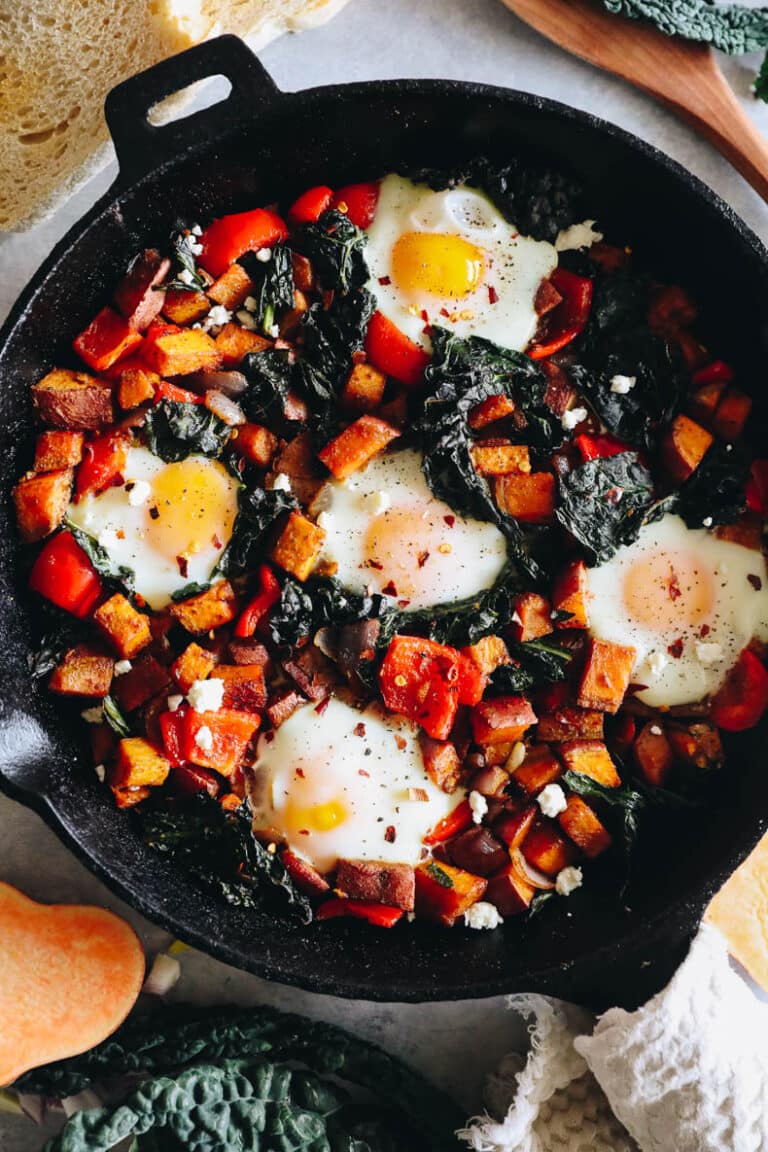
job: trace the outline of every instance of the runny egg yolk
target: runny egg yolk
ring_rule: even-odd
[[[694,626],[707,622],[711,617],[716,601],[716,591],[710,567],[692,553],[662,550],[646,556],[642,554],[626,573],[623,585],[624,606],[631,619],[654,631],[676,633],[687,625]]]
[[[287,803],[284,816],[286,833],[296,835],[329,832],[343,824],[348,817],[347,807],[340,800],[333,798],[326,801],[307,805],[297,802],[293,796]]]
[[[364,539],[365,564],[396,586],[393,594],[410,600],[428,591],[434,580],[434,564],[430,568],[427,562],[433,554],[450,555],[452,550],[449,542],[450,530],[441,518],[436,524],[433,518],[425,519],[422,507],[401,506],[372,517],[367,526]]]
[[[237,501],[233,493],[232,482],[219,462],[206,461],[205,466],[193,458],[167,465],[152,481],[152,494],[148,504],[147,542],[159,552],[174,556],[192,556],[211,545],[214,538],[219,541],[219,546],[230,539],[237,511]]]
[[[407,232],[398,237],[392,251],[392,268],[393,278],[398,287],[406,292],[423,293],[455,299],[472,293],[482,281],[485,265],[484,252],[463,237],[450,234],[418,232]]]

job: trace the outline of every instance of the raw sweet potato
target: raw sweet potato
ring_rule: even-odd
[[[666,471],[674,482],[681,484],[690,476],[700,463],[713,441],[712,435],[698,423],[683,414],[677,414],[662,442],[662,461]]]
[[[114,302],[117,309],[128,322],[129,326],[139,332],[143,332],[162,310],[165,293],[158,288],[167,278],[171,269],[171,261],[155,249],[145,249],[132,262],[123,278],[118,285],[114,295]]]
[[[224,579],[202,593],[171,605],[169,609],[170,615],[190,633],[197,634],[213,630],[234,619],[237,614],[237,601],[234,590],[229,582]]]
[[[419,738],[425,770],[433,783],[443,791],[449,794],[453,793],[459,785],[462,775],[462,766],[456,747],[452,742],[435,740],[420,729]]]
[[[526,880],[520,867],[514,863],[510,863],[489,880],[485,895],[485,899],[496,907],[500,914],[504,917],[523,913],[528,909],[535,894],[535,888]]]
[[[113,422],[112,387],[86,373],[67,369],[54,369],[31,388],[34,407],[43,422],[58,428],[73,430],[95,429]]]
[[[30,474],[22,478],[14,488],[12,494],[20,534],[23,540],[30,542],[38,541],[49,535],[63,521],[70,499],[74,472],[72,467],[40,474]]]
[[[634,648],[592,638],[587,648],[585,663],[577,693],[576,703],[582,708],[614,713],[618,711],[630,682],[636,655]]]
[[[130,368],[121,373],[117,389],[118,404],[124,410],[129,411],[154,398],[155,391],[161,379],[157,373],[139,368]]]
[[[180,325],[189,325],[202,319],[211,310],[211,304],[205,293],[192,289],[183,289],[169,288],[166,292],[162,310],[164,315],[170,323]]]
[[[221,357],[221,366],[226,369],[239,367],[245,355],[251,353],[260,352],[272,347],[272,342],[259,334],[250,331],[230,321],[221,330],[215,338],[215,345]]]
[[[470,410],[468,419],[469,427],[475,430],[479,430],[489,425],[512,415],[515,410],[515,403],[511,398],[502,393],[488,398]]]
[[[349,426],[318,453],[318,457],[326,466],[336,479],[343,480],[366,465],[373,457],[377,455],[393,440],[400,436],[400,430],[373,415],[363,415]]]
[[[264,708],[267,700],[267,695],[263,664],[243,665],[225,665],[219,664],[212,673],[211,678],[223,680],[224,686],[223,708],[244,712],[256,712]]]
[[[703,770],[721,767],[724,762],[724,751],[718,729],[713,724],[702,722],[690,722],[686,724],[671,723],[667,729],[667,735],[675,757],[684,764]]]
[[[552,618],[552,606],[546,598],[534,592],[528,592],[517,596],[514,602],[514,611],[511,628],[514,639],[520,642],[525,642],[536,639],[549,634],[554,630],[554,624]]]
[[[512,774],[512,780],[529,795],[534,796],[543,790],[548,784],[556,782],[563,775],[563,769],[557,758],[545,744],[536,744],[528,748],[525,758]]]
[[[381,404],[386,384],[386,375],[378,369],[367,363],[355,364],[341,391],[340,401],[343,408],[352,412],[367,413],[373,411]]]
[[[560,628],[587,628],[589,623],[588,602],[589,597],[587,568],[582,560],[570,562],[561,572],[555,580],[552,591],[552,604],[556,611],[570,614],[568,619],[560,620],[556,626]]]
[[[162,785],[167,778],[171,768],[170,763],[150,741],[140,737],[130,737],[121,740],[118,747],[117,761],[110,775],[110,783],[115,787],[153,787]]]
[[[412,911],[415,903],[415,882],[414,871],[411,865],[371,860],[338,859],[335,887],[349,898],[380,903],[399,908],[405,911]]]
[[[84,436],[82,432],[59,430],[51,430],[39,433],[36,441],[34,463],[33,467],[35,472],[45,472],[71,468],[77,465],[82,458],[84,441]]]
[[[497,505],[502,511],[524,523],[550,523],[554,515],[556,483],[554,474],[546,472],[520,473],[498,476],[495,481],[494,490]]]
[[[224,358],[220,349],[209,335],[201,330],[193,329],[176,329],[171,325],[149,329],[141,355],[147,365],[163,377],[183,375],[201,371],[215,370],[224,366]]]
[[[253,282],[241,264],[235,262],[208,288],[208,295],[211,300],[231,311],[238,309],[252,292]]]
[[[598,740],[574,740],[561,743],[557,750],[565,766],[569,770],[591,778],[606,787],[618,787],[621,783],[621,779],[605,744]]]
[[[267,428],[261,425],[246,422],[235,429],[231,443],[238,455],[242,456],[255,466],[263,469],[268,468],[278,449],[278,441],[276,436]]]
[[[50,691],[59,695],[103,698],[109,694],[113,676],[114,662],[112,658],[82,643],[67,651],[62,662],[56,667],[51,675],[48,686]]]
[[[530,726],[537,722],[537,718],[530,703],[525,697],[515,696],[502,696],[482,701],[472,710],[472,728],[475,741],[480,744],[512,743],[521,739]]]
[[[206,679],[215,667],[217,662],[216,657],[212,652],[192,641],[172,664],[170,669],[171,677],[178,687],[181,693],[186,694],[194,682]]]
[[[573,863],[577,854],[573,844],[561,834],[555,825],[549,821],[537,820],[521,845],[521,851],[527,862],[546,875],[554,876]]]
[[[673,766],[674,756],[671,744],[662,726],[654,721],[648,721],[640,730],[635,739],[632,750],[633,758],[637,769],[646,782],[652,786],[663,786]]]
[[[577,739],[596,740],[602,739],[604,726],[604,717],[602,712],[577,708],[565,705],[539,717],[537,740],[553,743],[560,743]]]
[[[94,613],[94,619],[106,636],[111,642],[121,658],[130,660],[151,643],[152,637],[148,617],[135,609],[124,595],[117,593],[98,607]]]
[[[484,476],[502,476],[510,474],[530,473],[531,469],[529,450],[526,445],[515,445],[508,443],[498,444],[481,442],[474,445],[471,451],[472,461],[477,472]]]
[[[446,863],[428,861],[418,865],[415,871],[415,905],[417,916],[451,926],[473,904],[482,898],[488,883],[484,878],[466,872]]]
[[[612,838],[588,803],[578,796],[570,795],[567,799],[567,808],[559,814],[558,819],[561,827],[570,840],[590,859],[596,858],[610,847]]]
[[[271,552],[271,559],[280,567],[303,582],[309,577],[319,558],[325,538],[325,531],[297,511],[292,510]]]
[[[740,439],[743,433],[752,408],[752,400],[745,392],[733,387],[729,387],[724,394],[717,407],[712,423],[712,431],[723,440],[730,442]]]

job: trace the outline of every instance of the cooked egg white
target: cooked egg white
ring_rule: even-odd
[[[68,507],[68,518],[101,545],[115,563],[135,571],[135,589],[153,610],[161,609],[170,602],[172,594],[192,582],[207,583],[232,535],[238,504],[238,483],[219,462],[197,454],[170,465],[142,447],[133,447],[128,450],[124,486],[110,488],[97,495],[90,495]]]
[[[319,706],[309,704],[300,708],[273,733],[264,733],[258,741],[256,761],[250,775],[249,796],[254,815],[254,826],[285,840],[290,848],[325,873],[334,867],[339,857],[417,863],[422,854],[424,835],[463,799],[463,793],[450,796],[438,789],[426,775],[415,724],[387,714],[374,704],[361,712],[335,697]]]
[[[589,571],[590,633],[598,638],[636,648],[633,681],[646,686],[637,698],[652,706],[671,706],[695,702],[716,691],[753,637],[768,641],[768,583],[764,558],[760,553],[718,538],[712,531],[688,528],[680,517],[670,516],[642,528],[635,543],[620,548],[608,562]]]
[[[363,591],[366,587],[408,602],[408,606],[415,609],[465,598],[493,585],[505,564],[507,555],[505,539],[494,525],[462,517],[431,493],[421,468],[421,454],[409,449],[379,456],[344,481],[331,481],[323,487],[314,505],[320,526],[325,530],[324,560],[336,565],[335,576],[350,590]]]
[[[553,245],[521,236],[482,192],[465,186],[437,191],[392,174],[383,179],[375,217],[368,231],[366,258],[372,275],[368,286],[377,298],[378,308],[413,340],[429,348],[425,325],[438,324],[461,336],[480,335],[506,348],[522,351],[532,339],[539,321],[533,305],[540,282],[551,274],[559,260]]]

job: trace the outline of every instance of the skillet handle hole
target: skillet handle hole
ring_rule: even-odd
[[[187,85],[178,91],[158,101],[148,110],[147,119],[153,127],[159,127],[188,118],[192,114],[225,101],[231,96],[232,84],[224,75],[218,74]]]

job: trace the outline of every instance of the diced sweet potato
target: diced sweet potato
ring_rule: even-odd
[[[183,755],[185,759],[201,767],[209,768],[224,776],[230,777],[239,769],[249,745],[260,723],[260,718],[253,713],[221,708],[215,712],[188,712],[185,721],[185,732],[183,744]]]
[[[528,748],[525,758],[522,762],[512,773],[512,780],[529,795],[534,796],[543,790],[548,784],[556,782],[563,775],[563,768],[557,758],[547,746],[537,744]]]
[[[130,671],[116,678],[113,692],[122,711],[131,712],[140,707],[160,694],[172,689],[167,669],[145,650],[133,664]]]
[[[572,843],[564,837],[553,823],[549,821],[537,820],[522,844],[521,851],[527,862],[546,875],[554,877],[562,870],[572,864],[577,854]]]
[[[588,803],[578,796],[570,795],[567,799],[567,808],[559,814],[558,819],[561,827],[570,840],[590,859],[594,859],[608,849],[612,842],[612,838]]]
[[[82,432],[58,430],[40,432],[36,441],[34,463],[34,471],[39,472],[56,471],[75,467],[81,460],[83,454],[84,436]]]
[[[598,740],[575,740],[561,743],[558,748],[558,752],[565,766],[569,770],[591,778],[605,787],[618,787],[621,783],[621,779],[605,744]]]
[[[192,641],[173,663],[170,668],[171,676],[181,692],[185,695],[197,680],[205,680],[216,666],[217,661],[215,654]]]
[[[561,294],[555,287],[550,280],[545,278],[541,280],[536,293],[534,301],[534,309],[539,317],[543,317],[556,308],[562,302],[563,298]]]
[[[549,634],[554,630],[554,624],[552,618],[552,606],[548,600],[537,593],[529,592],[516,597],[514,603],[514,612],[511,628],[514,639],[520,642],[527,642]]]
[[[228,322],[221,330],[215,338],[215,345],[221,357],[221,366],[226,369],[239,367],[244,357],[250,353],[260,352],[272,347],[271,341],[232,322]]]
[[[471,779],[469,787],[472,791],[476,791],[487,797],[503,797],[506,789],[510,782],[509,773],[501,766],[509,757],[497,764],[486,763],[484,767],[479,769]],[[508,747],[505,745],[490,746],[492,749]]]
[[[525,445],[481,443],[475,444],[472,450],[472,458],[475,469],[480,475],[489,476],[498,476],[516,473],[531,473],[529,448]]]
[[[393,440],[400,436],[400,430],[380,419],[371,415],[363,415],[349,426],[318,453],[318,457],[326,466],[336,479],[343,480],[366,465],[372,458],[380,453]]]
[[[494,486],[496,503],[502,511],[524,523],[550,523],[554,515],[556,482],[554,474],[546,472],[529,473],[516,473],[497,477]]]
[[[121,740],[118,749],[117,763],[112,771],[110,781],[113,787],[121,788],[134,787],[153,787],[162,785],[167,778],[171,768],[170,763],[152,743],[142,737],[130,737]]]
[[[116,753],[117,747],[117,737],[112,728],[106,723],[89,725],[89,731],[93,761],[94,765],[104,765],[112,761]]]
[[[110,789],[113,795],[116,807],[119,809],[128,809],[136,806],[142,803],[151,796],[151,788],[146,786],[140,787],[120,787],[111,785]]]
[[[131,328],[142,333],[161,311],[165,293],[158,288],[168,276],[171,268],[171,261],[155,249],[146,249],[133,260],[126,274],[118,285],[114,295],[114,302],[117,309],[127,320]]]
[[[513,812],[505,811],[494,821],[493,828],[495,835],[510,849],[519,848],[529,832],[539,813],[538,805],[534,804],[529,804]]]
[[[156,332],[150,331],[146,338],[142,354],[145,361],[149,367],[163,377],[182,375],[200,371],[216,370],[224,366],[224,358],[220,349],[209,335],[201,330],[193,329],[184,329],[177,331],[167,331],[161,327]]]
[[[294,293],[294,304],[292,308],[281,316],[279,323],[279,336],[284,339],[291,339],[295,337],[302,318],[308,309],[309,303],[304,293],[295,288]]]
[[[540,717],[537,732],[537,739],[550,743],[560,743],[577,739],[602,739],[604,723],[603,713],[569,706],[564,706]]]
[[[60,428],[75,430],[94,429],[113,422],[112,387],[85,373],[68,369],[54,369],[31,388],[33,403],[40,418],[44,423]]]
[[[544,398],[545,405],[559,418],[571,407],[576,397],[576,392],[565,370],[551,361],[545,360],[540,362],[540,367],[547,379],[547,385]]]
[[[243,266],[235,262],[208,288],[208,295],[211,300],[231,311],[238,309],[252,292],[253,282]]]
[[[157,373],[139,368],[130,368],[121,373],[117,389],[118,404],[124,410],[129,411],[154,398],[156,388],[161,378]]]
[[[259,664],[264,669],[268,664],[270,659],[268,649],[255,639],[235,638],[228,643],[228,654],[233,663],[239,665]]]
[[[652,720],[644,724],[637,735],[632,748],[633,758],[637,769],[647,783],[652,786],[663,786],[673,766],[674,756],[671,745],[662,726]]]
[[[662,461],[669,476],[675,483],[683,483],[697,468],[713,441],[712,435],[699,424],[683,414],[677,414],[662,443]]]
[[[223,707],[241,712],[256,712],[264,708],[267,698],[264,670],[263,664],[252,664],[250,665],[218,665],[211,675],[211,679],[220,679],[224,681]]]
[[[50,691],[60,695],[102,698],[109,694],[113,676],[114,662],[112,658],[82,643],[67,651],[62,662],[55,668],[50,678],[48,686]]]
[[[400,908],[406,911],[412,911],[415,903],[415,882],[414,871],[411,865],[371,860],[339,859],[337,867],[336,887],[349,898],[380,903]]]
[[[237,602],[234,590],[229,582],[225,580],[214,585],[203,593],[171,605],[169,609],[170,615],[189,632],[194,634],[207,632],[233,620],[237,614]]]
[[[530,703],[525,697],[513,696],[502,696],[489,700],[481,701],[472,711],[472,723],[473,735],[476,742],[482,744],[513,743],[522,738],[529,727],[537,722],[537,718]]]
[[[474,826],[459,835],[449,842],[448,849],[452,862],[458,867],[475,875],[487,877],[502,869],[509,860],[508,850],[493,834],[489,828],[482,826]]]
[[[135,609],[128,599],[123,595],[118,593],[99,606],[94,613],[94,619],[115,648],[121,658],[130,660],[151,643],[152,637],[148,617]]]
[[[491,767],[501,766],[506,764],[515,746],[513,742],[504,742],[496,744],[482,744],[478,746],[483,759],[486,766]]]
[[[19,532],[23,540],[30,542],[41,540],[56,529],[64,518],[70,499],[74,472],[71,467],[56,471],[29,475],[21,479],[12,492]]]
[[[489,676],[501,665],[511,663],[507,647],[502,637],[495,635],[490,635],[461,650],[463,655],[470,659],[485,676]]]
[[[342,407],[349,411],[357,413],[365,413],[373,411],[381,404],[386,384],[386,375],[378,369],[367,363],[359,363],[354,366],[342,389],[340,398]]]
[[[724,762],[724,751],[718,729],[713,724],[702,722],[691,722],[687,724],[670,724],[667,729],[667,735],[675,758],[685,764],[703,770],[721,767]]]
[[[763,520],[759,513],[748,510],[730,524],[718,525],[715,530],[716,537],[755,551],[761,552],[763,548]]]
[[[255,466],[264,469],[268,468],[277,451],[278,445],[278,438],[267,428],[258,424],[246,423],[235,429],[231,443],[238,455],[242,456]]]
[[[335,665],[318,649],[313,645],[307,645],[293,660],[284,662],[283,667],[302,693],[310,699],[318,702],[330,694],[339,681]]]
[[[525,878],[520,868],[512,862],[490,879],[485,894],[485,899],[496,907],[500,914],[504,917],[520,914],[528,909],[535,894],[535,889]]]
[[[577,693],[577,704],[582,708],[614,713],[618,711],[630,682],[636,655],[634,648],[592,638],[588,645],[585,663]]]
[[[309,577],[319,558],[325,538],[325,531],[297,511],[292,511],[271,552],[271,557],[274,563],[301,581],[305,581]]]
[[[694,323],[698,315],[696,306],[687,292],[679,286],[670,285],[659,288],[656,292],[649,311],[648,318],[649,325],[654,331],[666,336],[674,335],[682,328],[688,328]]]
[[[424,731],[419,730],[419,739],[426,772],[433,783],[444,792],[451,794],[457,789],[462,777],[462,765],[455,745],[449,741],[440,741],[428,736]]]
[[[298,691],[288,690],[277,694],[270,699],[266,712],[272,727],[279,728],[299,708],[306,704],[307,700]]]
[[[726,382],[722,380],[714,380],[706,383],[693,392],[690,398],[690,409],[692,417],[698,422],[707,426],[711,423],[718,405],[726,388]]]
[[[555,580],[552,591],[552,604],[556,611],[570,614],[569,618],[558,622],[558,628],[587,628],[589,623],[588,602],[588,576],[586,566],[582,560],[570,562],[561,572]]]
[[[415,868],[415,905],[417,916],[451,926],[473,904],[482,898],[488,882],[483,878],[464,871],[446,863],[427,860]]]
[[[305,894],[311,896],[319,896],[329,891],[330,886],[318,870],[295,853],[288,850],[281,851],[280,858],[296,887]]]
[[[743,434],[752,406],[752,400],[745,392],[733,387],[729,387],[718,404],[712,423],[712,429],[715,435],[726,441],[730,442],[740,439]]]
[[[169,288],[166,292],[162,310],[165,317],[173,324],[182,325],[191,324],[202,319],[210,310],[211,304],[205,293],[192,289],[183,289]]]
[[[325,482],[320,474],[321,470],[315,455],[311,434],[307,432],[302,432],[282,448],[272,463],[268,481],[273,481],[279,475],[287,476],[293,493],[301,504],[309,506]]]
[[[308,258],[292,250],[291,255],[292,268],[295,287],[304,292],[311,292],[315,286],[315,279],[313,266]]]
[[[512,415],[515,410],[515,402],[503,393],[498,395],[489,397],[470,410],[468,419],[469,427],[474,430],[479,430],[489,425]]]

